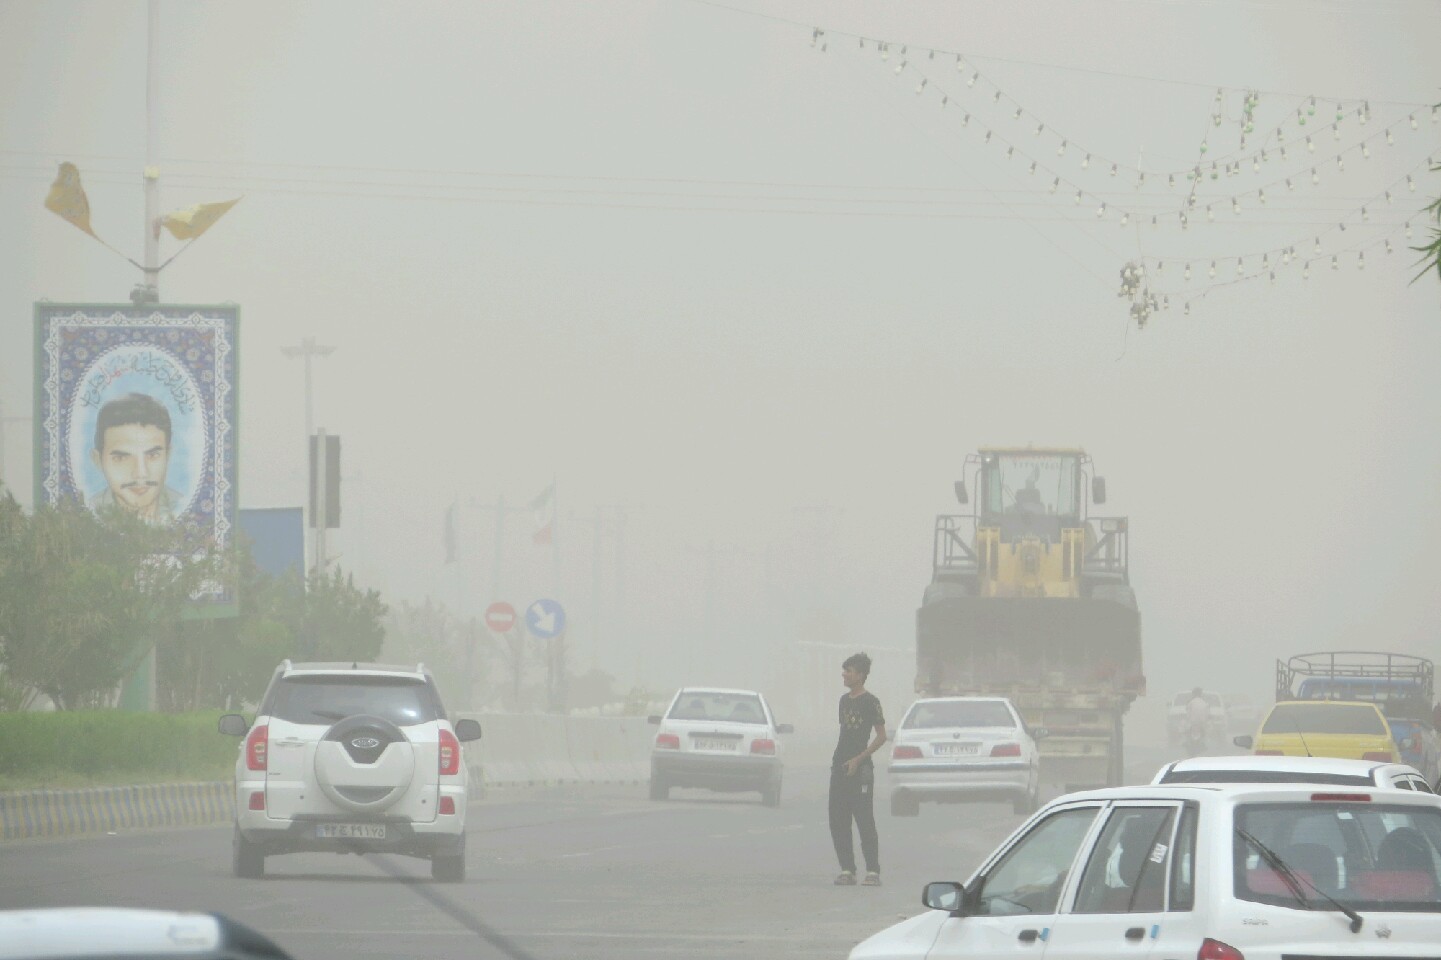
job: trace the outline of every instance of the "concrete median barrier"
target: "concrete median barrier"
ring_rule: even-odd
[[[73,836],[131,829],[203,825],[228,821],[233,818],[233,791],[230,782],[202,782],[55,790],[38,790],[0,794],[0,840]]]

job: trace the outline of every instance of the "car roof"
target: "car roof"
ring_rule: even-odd
[[[1361,700],[1315,699],[1294,699],[1275,702],[1268,713],[1282,706],[1295,706],[1299,705],[1341,708],[1353,708],[1362,707],[1369,708],[1377,713],[1381,713],[1379,705],[1373,701]]]
[[[996,702],[1011,703],[1009,698],[997,696],[947,696],[945,697],[931,697],[919,699],[913,702],[912,706],[922,703],[949,702]]]
[[[684,694],[716,694],[762,696],[758,691],[732,688],[706,687],[683,687],[678,691],[677,696]]]
[[[1230,756],[1194,757],[1177,761],[1162,768],[1178,772],[1205,770],[1226,771],[1270,770],[1299,773],[1373,775],[1378,771],[1390,773],[1419,773],[1407,764],[1385,763],[1355,759],[1321,757],[1234,755]]]
[[[1430,793],[1361,786],[1338,787],[1324,784],[1287,783],[1281,784],[1207,784],[1171,784],[1113,787],[1068,794],[1054,800],[1050,806],[1067,802],[1090,801],[1171,800],[1194,800],[1207,798],[1230,804],[1258,802],[1310,802],[1315,794],[1367,795],[1374,800],[1386,803],[1402,802],[1430,806],[1441,806],[1441,797]]]
[[[353,661],[341,662],[308,662],[294,663],[286,661],[279,667],[282,675],[288,677],[294,676],[337,675],[404,677],[423,681],[428,679],[429,675],[423,664],[408,666]]]

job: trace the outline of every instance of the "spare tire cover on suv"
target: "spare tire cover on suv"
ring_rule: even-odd
[[[411,784],[415,768],[415,749],[399,726],[383,718],[371,715],[355,715],[339,721],[332,726],[317,745],[315,756],[316,780],[323,793],[339,806],[359,812],[382,812],[405,794]]]

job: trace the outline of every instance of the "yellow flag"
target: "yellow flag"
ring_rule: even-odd
[[[162,219],[162,224],[177,239],[185,240],[199,237],[241,199],[237,198],[229,201],[199,204],[165,215]]]
[[[88,234],[95,236],[90,225],[90,210],[87,197],[81,184],[78,168],[73,163],[65,162],[60,164],[58,173],[45,201],[45,207]]]

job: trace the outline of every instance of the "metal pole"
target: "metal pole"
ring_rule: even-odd
[[[143,177],[145,197],[144,262],[144,275],[148,302],[159,302],[158,278],[159,272],[159,197],[158,188],[159,170],[157,164],[159,119],[157,110],[159,90],[158,58],[159,0],[148,0],[146,104],[146,157]]]
[[[328,474],[329,468],[326,431],[321,429],[315,434],[316,458],[317,466],[316,470],[315,511],[316,515],[314,519],[316,551],[314,571],[324,575],[326,562],[326,535],[328,511],[327,498]]]
[[[305,418],[306,469],[309,470],[310,446],[314,434],[313,415],[313,358],[326,357],[335,351],[335,346],[317,344],[315,336],[304,337],[298,346],[281,347],[283,355],[291,358],[300,357],[304,362]],[[317,564],[314,546],[315,539],[311,532],[312,519],[309,515],[309,499],[307,495],[304,507],[307,569],[314,569]]]
[[[596,509],[592,563],[592,618],[591,629],[592,639],[591,664],[593,668],[601,668],[600,657],[601,637],[600,620],[601,598],[601,555],[603,516],[603,510],[599,505]]]

